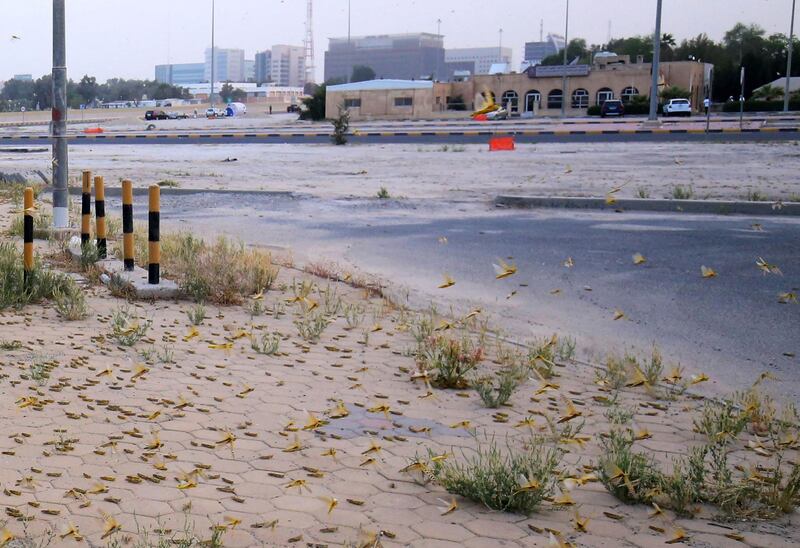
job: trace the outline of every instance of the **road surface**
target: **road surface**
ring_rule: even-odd
[[[511,336],[523,340],[556,332],[573,335],[584,356],[600,362],[608,352],[631,349],[645,355],[654,342],[663,350],[669,363],[682,362],[690,372],[707,372],[720,392],[745,388],[765,369],[782,379],[776,390],[786,397],[800,398],[800,304],[779,304],[778,293],[800,289],[800,219],[539,210],[515,212],[498,211],[484,204],[445,203],[405,200],[321,200],[278,195],[202,194],[163,198],[162,217],[168,228],[187,228],[207,234],[223,232],[255,245],[291,248],[298,258],[327,258],[350,263],[393,282],[396,295],[404,295],[417,307],[433,302],[462,312],[477,305]],[[507,280],[495,281],[492,263],[504,257],[518,265],[520,273]],[[756,266],[758,256],[780,267],[784,275],[764,274]],[[437,289],[446,272],[456,280],[456,285],[446,290]],[[704,279],[700,273],[702,264],[719,272],[716,278]],[[639,252],[648,260],[636,267],[631,257]],[[617,309],[626,315],[621,321],[612,319]],[[575,263],[571,268],[563,266],[568,257]],[[143,220],[144,202],[136,210]]]

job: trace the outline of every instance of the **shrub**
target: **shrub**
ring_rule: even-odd
[[[777,112],[783,110],[783,100],[773,101],[763,101],[750,99],[744,102],[744,112]],[[740,111],[740,105],[737,100],[732,102],[726,102],[723,106],[723,112],[727,113]],[[789,111],[796,111],[800,110],[800,100],[794,99],[790,99],[789,106]]]
[[[115,308],[112,312],[112,336],[121,346],[133,346],[143,338],[147,332],[151,324],[150,320],[143,321],[132,309],[127,306]]]
[[[693,198],[694,194],[693,189],[691,185],[685,187],[681,185],[675,185],[672,190],[672,198],[676,200],[688,200]]]
[[[206,317],[206,309],[204,305],[200,303],[198,303],[186,311],[187,316],[192,325],[197,326],[202,324]]]
[[[495,510],[520,513],[528,515],[536,510],[543,499],[552,495],[554,491],[558,475],[556,471],[561,458],[561,451],[545,446],[540,440],[536,440],[523,450],[516,450],[506,443],[506,451],[501,451],[492,437],[485,443],[479,442],[474,455],[467,455],[462,451],[462,462],[433,461],[432,474],[436,481],[449,492],[463,496]]]
[[[485,377],[475,381],[474,386],[485,406],[489,408],[497,408],[506,404],[524,376],[517,367],[509,366],[500,371],[498,375],[498,385],[495,389],[494,380],[490,377]]]
[[[250,338],[251,344],[251,348],[260,354],[267,355],[273,355],[277,353],[281,338],[280,334],[276,333],[263,333],[260,338],[252,334]]]
[[[83,291],[74,283],[66,286],[64,290],[59,289],[55,291],[53,297],[56,310],[59,316],[68,321],[74,321],[84,319],[88,314],[88,308]]]
[[[475,345],[470,338],[465,336],[460,339],[455,339],[436,334],[427,338],[418,352],[417,359],[418,365],[421,370],[431,372],[433,376],[432,383],[436,386],[442,388],[464,388],[468,386],[467,377],[479,364],[483,357],[483,350]]]
[[[664,477],[652,459],[640,453],[633,452],[632,447],[634,440],[632,433],[628,431],[612,430],[608,437],[602,440],[603,451],[599,460],[600,480],[610,492],[620,500],[627,503],[649,503],[660,493],[664,483]]]
[[[377,194],[377,198],[380,199],[388,199],[391,197],[389,192],[387,188],[383,186],[381,186]]]
[[[348,142],[347,135],[350,123],[350,112],[341,105],[338,109],[338,116],[332,120],[333,130],[331,137],[333,144],[338,145],[344,145]]]
[[[308,342],[315,343],[318,341],[324,331],[330,323],[330,318],[320,311],[315,312],[307,312],[299,319],[294,322],[302,339]]]
[[[71,278],[62,273],[42,269],[40,265],[36,264],[29,277],[29,282],[27,287],[24,283],[24,275],[22,254],[12,243],[0,243],[0,310],[11,307],[17,308],[46,299],[52,299],[57,292],[66,292],[74,282]]]

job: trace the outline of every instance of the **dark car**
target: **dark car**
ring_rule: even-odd
[[[156,110],[150,110],[145,112],[145,120],[151,121],[152,120],[168,120],[168,114],[162,110],[154,111]]]
[[[624,116],[624,104],[619,100],[611,99],[604,102],[601,108],[601,117],[614,116]]]
[[[297,113],[301,112],[301,110],[300,106],[296,104],[292,104],[287,107],[287,112],[290,113]]]

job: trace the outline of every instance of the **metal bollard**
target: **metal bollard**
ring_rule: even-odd
[[[149,189],[149,221],[148,274],[148,283],[152,285],[158,285],[160,281],[160,187],[156,185],[152,185]]]
[[[122,184],[123,196],[123,203],[122,207],[123,219],[123,249],[124,271],[133,271],[135,266],[134,257],[134,238],[133,215],[133,197],[132,182],[129,180],[123,180]]]
[[[94,178],[95,194],[96,228],[96,241],[98,253],[98,258],[102,260],[107,258],[107,235],[105,213],[105,202],[104,179],[101,175]]]
[[[34,193],[32,187],[27,187],[24,191],[24,250],[23,255],[24,277],[24,285],[27,289],[30,284],[31,273],[33,272],[34,264],[33,236],[34,222],[33,218],[34,204]]]
[[[91,172],[86,170],[82,172],[82,206],[81,229],[81,244],[82,248],[90,241],[91,217]]]

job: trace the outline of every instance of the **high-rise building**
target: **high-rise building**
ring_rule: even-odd
[[[255,79],[255,60],[244,60],[244,82],[248,82]]]
[[[467,48],[447,49],[445,52],[445,63],[459,63],[459,70],[462,63],[473,63],[472,74],[489,74],[492,65],[499,64],[511,65],[513,52],[511,48],[489,47],[482,47],[478,48]]]
[[[445,53],[442,35],[426,33],[409,34],[386,35],[343,38],[331,38],[325,56],[324,80],[339,79],[348,81],[352,74],[353,68],[358,65],[369,66],[375,73],[377,78],[413,80],[427,78],[444,79],[448,75],[445,63]]]
[[[156,65],[155,70],[155,80],[160,83],[164,83],[172,85],[193,84],[204,82],[204,63],[186,63],[184,64],[178,64]]]
[[[273,45],[271,52],[271,79],[277,86],[302,87],[305,85],[306,74],[305,65],[305,49],[301,46],[279,45]]]
[[[245,67],[244,50],[240,49],[227,49],[214,47],[214,81],[221,82],[229,81],[234,82],[241,82],[245,81]],[[211,48],[206,48],[205,55],[204,81],[211,81],[211,66],[212,52]]]
[[[534,42],[527,42],[525,45],[525,52],[524,61],[531,65],[539,65],[545,57],[556,54],[564,48],[565,44],[565,40],[563,36],[552,34],[548,34],[546,41]]]
[[[255,59],[254,78],[257,83],[272,82],[272,54],[271,50],[255,53]]]

